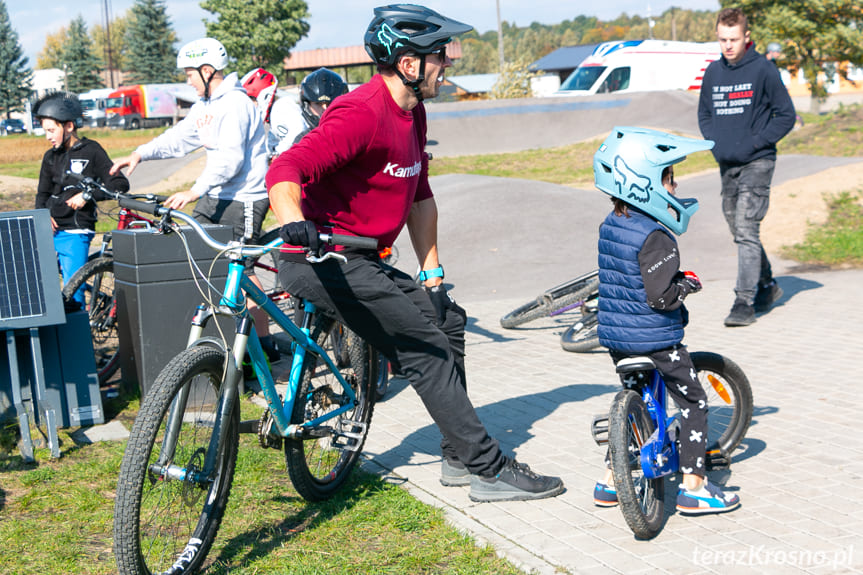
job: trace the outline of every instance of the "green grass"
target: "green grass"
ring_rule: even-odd
[[[242,435],[235,479],[223,523],[208,559],[207,574],[369,574],[390,573],[517,574],[522,572],[496,555],[492,548],[479,545],[447,524],[441,511],[414,500],[407,491],[374,474],[356,470],[344,488],[330,501],[311,504],[300,498],[291,486],[281,451],[260,449],[254,436]],[[61,429],[61,459],[51,459],[47,449],[36,449],[37,464],[24,464],[16,450],[0,459],[0,573],[21,575],[50,573],[105,574],[116,573],[112,548],[113,507],[117,476],[126,442],[108,442],[80,447]],[[135,397],[105,405],[111,419],[119,419],[129,428],[139,404]],[[261,409],[249,401],[243,401],[243,419],[259,417]]]
[[[863,267],[863,189],[852,192],[845,191],[828,198],[828,219],[824,225],[810,225],[804,242],[783,249],[783,256],[806,264],[825,265],[833,267]]]

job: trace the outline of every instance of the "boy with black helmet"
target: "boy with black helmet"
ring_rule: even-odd
[[[335,98],[348,92],[348,87],[340,75],[326,68],[322,67],[306,76],[301,83],[300,90],[300,99],[303,117],[311,130],[318,125],[320,117]]]
[[[680,257],[674,234],[681,235],[686,231],[690,218],[698,209],[697,199],[677,199],[673,165],[683,161],[688,154],[713,148],[713,142],[675,136],[655,130],[619,127],[614,129],[594,155],[595,186],[613,197],[614,208],[601,225],[599,236],[599,290],[597,335],[615,362],[630,356],[649,356],[665,379],[667,390],[681,410],[680,451],[681,486],[677,499],[677,508],[681,513],[705,514],[729,511],[739,506],[739,497],[722,493],[719,487],[708,482],[705,473],[707,416],[706,395],[698,380],[689,354],[682,341],[689,316],[683,302],[688,295],[701,290],[701,282],[694,273],[680,271]],[[617,495],[610,467],[594,489],[594,504],[606,507],[617,505]]]
[[[329,106],[316,128],[274,160],[267,177],[272,207],[282,225],[281,235],[287,244],[318,249],[318,228],[331,228],[336,233],[377,238],[379,246],[390,246],[406,225],[421,267],[420,286],[407,274],[382,264],[376,250],[346,252],[346,265],[332,260],[311,266],[301,253],[282,253],[279,278],[288,291],[336,313],[340,321],[386,356],[401,373],[405,373],[443,435],[441,484],[470,487],[469,497],[475,501],[502,501],[536,499],[556,496],[565,490],[560,478],[540,475],[502,453],[497,441],[490,437],[467,396],[464,361],[466,313],[447,292],[443,284],[444,271],[438,258],[436,204],[429,184],[426,145],[426,115],[423,100],[437,96],[447,68],[452,65],[444,47],[456,36],[472,28],[421,6],[397,5],[378,7],[366,34],[366,49],[378,64],[379,71],[369,82],[338,98]]]
[[[75,183],[66,173],[70,172],[102,182],[108,189],[118,192],[129,191],[129,182],[123,174],[110,175],[109,171],[112,163],[104,149],[95,141],[77,136],[77,129],[83,123],[83,111],[77,95],[58,91],[41,98],[33,107],[33,112],[45,131],[45,137],[53,145],[43,156],[35,202],[36,209],[49,209],[54,233],[54,247],[57,252],[63,281],[68,282],[72,275],[87,262],[90,244],[95,234],[96,210],[94,201],[106,199],[99,191],[94,193],[93,201],[84,200],[81,190],[66,188]],[[83,305],[85,301],[83,287],[74,296],[74,300]]]

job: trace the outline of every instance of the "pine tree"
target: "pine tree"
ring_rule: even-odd
[[[308,34],[309,26],[305,19],[309,15],[307,3],[302,0],[256,0],[252,2],[244,0],[201,0],[200,7],[218,16],[217,22],[205,22],[207,35],[222,41],[233,64],[232,69],[238,71],[241,75],[253,68],[263,67],[281,77],[284,59],[290,54],[290,50],[302,38]]]
[[[124,57],[127,73],[125,82],[129,84],[146,83],[168,83],[178,81],[179,77],[176,64],[176,35],[166,11],[166,6],[164,0],[136,0],[130,11],[125,35],[126,51]]]
[[[65,86],[68,91],[75,92],[83,92],[91,89],[105,87],[100,74],[103,66],[100,58],[93,53],[92,42],[88,34],[87,27],[83,18],[80,14],[77,18],[71,22],[65,43],[64,42],[61,58],[61,62],[66,75]]]
[[[24,100],[31,94],[32,72],[28,65],[28,58],[23,56],[23,50],[18,40],[18,35],[11,24],[4,0],[0,0],[0,113],[8,118],[11,111],[24,111]]]

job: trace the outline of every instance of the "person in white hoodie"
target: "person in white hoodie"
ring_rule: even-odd
[[[128,156],[115,161],[109,173],[114,174],[125,167],[129,176],[141,161],[182,157],[202,147],[206,150],[206,166],[190,189],[173,194],[163,203],[167,207],[180,210],[192,202],[197,202],[192,215],[200,222],[229,225],[233,227],[235,238],[253,244],[257,241],[269,206],[265,178],[268,166],[265,130],[261,114],[247,95],[235,72],[224,76],[229,57],[222,43],[212,38],[202,38],[189,43],[181,48],[177,57],[178,68],[184,69],[188,84],[196,88],[199,98],[184,119],[151,141],[140,146]],[[259,309],[253,309],[256,328],[271,361],[278,359],[278,352],[269,336],[266,316]],[[248,263],[247,273],[257,282]]]

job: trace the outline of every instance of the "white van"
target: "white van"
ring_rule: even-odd
[[[83,109],[84,125],[90,127],[103,127],[106,123],[106,109],[107,99],[114,90],[109,87],[104,89],[95,89],[79,94],[79,99]]]
[[[569,96],[668,90],[700,90],[704,72],[708,64],[720,57],[718,42],[699,43],[656,40],[609,41],[598,45],[590,56],[585,59],[562,84],[555,96]]]

